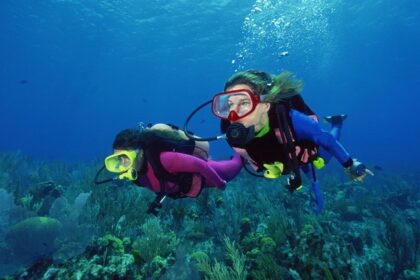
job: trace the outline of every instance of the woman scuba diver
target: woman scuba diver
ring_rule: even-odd
[[[157,124],[151,127],[140,129],[126,129],[118,133],[113,144],[113,154],[105,159],[105,168],[110,172],[118,174],[116,178],[120,180],[129,180],[139,186],[143,186],[157,194],[156,198],[149,206],[149,213],[156,214],[164,199],[168,196],[175,199],[189,197],[193,198],[198,196],[203,188],[216,187],[223,190],[227,182],[234,178],[239,172],[242,166],[240,154],[235,154],[230,160],[220,161],[215,161],[208,159],[209,146],[207,142],[197,142],[187,138],[184,132],[173,126],[162,124]],[[99,172],[94,181],[99,184],[110,180],[98,181]]]
[[[249,70],[235,74],[225,82],[224,91],[215,95],[212,100],[212,111],[215,116],[221,119],[221,129],[225,136],[229,145],[238,153],[258,172],[264,172],[264,177],[274,179],[284,175],[288,175],[288,188],[291,192],[301,188],[302,182],[300,174],[301,169],[311,181],[311,200],[313,210],[317,213],[321,213],[324,203],[323,196],[316,176],[315,169],[320,169],[334,156],[341,164],[353,180],[360,181],[368,174],[374,175],[366,166],[351,156],[338,140],[344,119],[347,115],[341,115],[326,117],[326,121],[332,124],[331,131],[323,130],[319,124],[317,116],[305,103],[300,94],[304,84],[289,72],[283,72],[276,76],[257,70]],[[192,116],[190,115],[183,130],[187,131],[187,125]],[[198,140],[187,133],[188,137]]]

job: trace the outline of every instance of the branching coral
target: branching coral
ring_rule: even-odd
[[[230,267],[224,264],[217,261],[212,265],[210,258],[204,253],[200,254],[196,254],[194,259],[197,263],[198,270],[205,275],[205,279],[224,280],[245,280],[247,275],[245,268],[245,262],[246,258],[236,247],[234,241],[230,241],[229,237],[225,237],[224,240],[227,256],[226,254],[227,258],[231,263]]]
[[[405,268],[414,268],[416,264],[416,260],[417,254],[416,250],[417,246],[416,241],[413,230],[410,225],[403,216],[397,216],[388,212],[388,214],[384,215],[383,220],[385,224],[386,232],[383,241],[386,247],[391,251],[391,255],[394,263],[394,267],[393,276],[395,279],[400,276],[403,272]]]
[[[164,257],[162,258],[168,257],[171,253],[175,252],[176,248],[179,244],[179,240],[174,232],[169,230],[163,226],[158,218],[154,217],[148,219],[141,227],[142,234],[134,241],[133,245],[133,249],[138,250],[143,259],[147,262],[151,261],[157,256]]]

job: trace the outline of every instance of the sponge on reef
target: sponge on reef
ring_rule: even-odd
[[[30,217],[12,226],[6,235],[6,241],[9,247],[15,256],[27,259],[42,258],[47,257],[53,254],[55,250],[54,242],[58,235],[62,226],[58,220],[47,217]]]

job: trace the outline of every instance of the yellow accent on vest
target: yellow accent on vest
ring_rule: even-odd
[[[303,185],[300,185],[297,189],[296,187],[296,191],[298,191],[302,189]]]
[[[279,162],[274,162],[274,164],[263,164],[264,168],[266,169],[264,173],[264,177],[270,179],[276,179],[280,177],[284,169],[284,167],[283,163]]]
[[[313,164],[315,167],[315,168],[319,170],[320,169],[324,167],[325,166],[325,162],[323,158],[321,157],[316,158],[318,159],[313,160]]]
[[[269,122],[267,120],[267,122],[264,126],[255,136],[257,138],[259,138],[263,136],[269,132],[270,130]]]

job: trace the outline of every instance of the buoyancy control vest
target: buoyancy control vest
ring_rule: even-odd
[[[152,132],[143,147],[145,161],[141,170],[139,170],[139,174],[143,175],[146,174],[149,162],[155,176],[159,180],[160,186],[160,191],[158,192],[156,197],[149,207],[149,213],[157,214],[157,208],[161,207],[161,199],[168,196],[174,199],[190,197],[197,197],[200,193],[203,186],[202,183],[198,184],[193,184],[193,178],[194,174],[190,173],[183,173],[171,174],[164,168],[160,160],[160,156],[162,152],[168,151],[192,155],[205,160],[207,159],[207,153],[198,147],[196,145],[195,141],[191,139],[172,139]],[[180,187],[177,193],[167,193],[165,186],[165,181],[168,181],[176,184]],[[141,186],[139,178],[133,182],[137,185]],[[180,130],[175,125],[169,125],[175,130]]]

